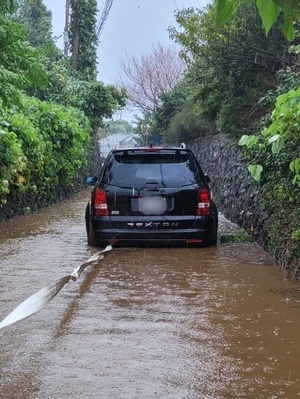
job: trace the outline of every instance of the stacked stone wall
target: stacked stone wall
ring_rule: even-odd
[[[225,217],[251,233],[253,237],[264,249],[268,249],[268,236],[265,223],[269,217],[263,210],[261,204],[261,193],[254,182],[248,171],[246,163],[239,147],[230,143],[221,135],[198,138],[188,143],[187,147],[192,149],[200,163],[205,174],[209,176],[211,180],[210,184],[213,196],[217,204],[219,212],[223,213]]]

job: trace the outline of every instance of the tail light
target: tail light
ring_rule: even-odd
[[[94,214],[97,216],[108,216],[108,211],[107,198],[105,190],[101,188],[97,187],[95,190],[94,195]]]
[[[211,211],[210,207],[211,199],[210,192],[208,188],[201,188],[198,193],[198,198],[197,215],[200,216],[206,215],[210,215]]]

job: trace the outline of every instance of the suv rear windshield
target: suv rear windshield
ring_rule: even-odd
[[[130,186],[161,187],[180,187],[195,184],[199,184],[203,179],[203,175],[195,158],[190,151],[182,150],[169,150],[148,152],[144,152],[132,150],[127,150],[118,152],[112,153],[105,170],[103,178],[103,182],[108,184],[126,187]]]

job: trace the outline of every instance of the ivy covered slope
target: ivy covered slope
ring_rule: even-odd
[[[243,135],[239,142],[245,149],[245,155],[249,161],[248,168],[253,178],[262,189],[263,193],[263,205],[270,217],[267,222],[270,242],[269,246],[283,268],[290,268],[299,273],[300,267],[300,127],[299,119],[300,113],[300,71],[299,56],[300,52],[299,39],[300,7],[300,1],[268,0],[256,0],[256,6],[267,37],[277,24],[281,27],[287,41],[285,53],[289,55],[284,66],[277,72],[278,82],[276,89],[268,91],[266,95],[257,100],[261,103],[270,106],[270,110],[261,121],[261,128],[256,130],[254,135]],[[238,3],[233,0],[217,0],[217,19],[221,27],[233,14],[238,12]]]
[[[300,121],[300,90],[298,81],[295,89],[285,92],[277,97],[275,106],[270,116],[264,123],[265,127],[256,135],[246,135],[242,136],[239,143],[245,148],[245,156],[249,163],[248,168],[253,178],[263,190],[263,205],[269,215],[267,223],[270,242],[270,246],[275,256],[285,268],[291,268],[299,270],[300,256]],[[295,82],[293,73],[284,74],[288,83]]]
[[[55,45],[51,37],[51,14],[43,4],[42,0],[29,0],[25,2],[3,0],[0,11],[0,187],[0,201],[2,205],[23,195],[36,198],[38,207],[50,203],[56,199],[58,188],[65,188],[71,192],[78,171],[88,163],[87,156],[91,142],[97,138],[97,129],[101,125],[103,117],[110,117],[118,107],[124,105],[126,94],[111,86],[107,87],[101,82],[96,81],[96,57],[87,57],[84,52],[90,45],[86,42],[81,47],[83,53],[79,53],[78,47],[76,54],[70,57],[62,55]],[[85,7],[85,13],[90,22],[96,20],[88,12],[95,14],[96,10],[91,0],[91,7]],[[83,33],[77,30],[75,11],[73,25],[77,43]],[[95,42],[95,35],[91,34],[91,40]],[[95,50],[95,43],[91,48]]]
[[[257,148],[257,154],[260,158],[263,166],[263,177],[259,185],[264,186],[264,205],[271,216],[268,223],[271,245],[277,258],[279,258],[282,264],[286,267],[294,266],[300,271],[300,122],[300,90],[298,88],[280,96],[277,100],[277,104],[272,116],[272,122],[268,129],[262,131],[263,138],[267,137],[268,141],[261,145],[263,156],[260,153],[260,147]],[[282,148],[277,148],[277,133],[282,138]],[[272,146],[272,150],[270,154],[270,146]]]

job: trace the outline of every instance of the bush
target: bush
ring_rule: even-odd
[[[42,197],[53,198],[58,185],[72,186],[77,170],[86,164],[86,157],[90,136],[90,126],[88,120],[83,113],[73,108],[60,106],[30,98],[24,98],[24,109],[14,108],[10,110],[1,110],[0,115],[0,159],[1,163],[0,170],[0,198],[4,203],[10,191],[22,192],[29,190],[37,191]]]

